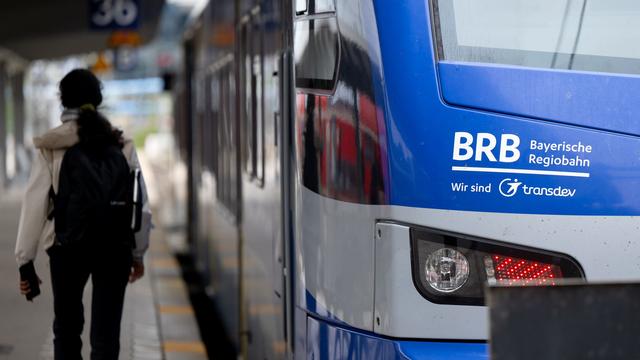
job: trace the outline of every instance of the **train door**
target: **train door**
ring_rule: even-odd
[[[282,198],[281,207],[281,215],[282,243],[277,246],[282,252],[280,268],[282,276],[282,288],[284,315],[284,335],[287,355],[291,358],[294,352],[293,337],[294,330],[293,323],[293,266],[292,248],[293,244],[292,227],[294,203],[293,198],[292,174],[291,167],[293,154],[292,149],[292,125],[294,121],[294,113],[293,52],[293,2],[285,0],[281,2],[282,9],[280,9],[282,30],[281,35],[282,42],[279,58],[279,66],[278,70],[279,78],[280,103],[279,122],[276,122],[279,141]]]
[[[241,18],[238,30],[239,34],[239,78],[241,90],[240,103],[240,122],[242,129],[242,202],[243,213],[241,225],[241,247],[242,281],[241,288],[243,349],[248,359],[277,359],[284,358],[286,351],[284,328],[285,310],[285,295],[283,289],[283,270],[284,262],[282,220],[282,179],[279,125],[281,117],[279,68],[280,64],[281,38],[280,26],[276,19],[280,17],[272,3],[253,8]]]
[[[202,51],[201,46],[202,26],[199,22],[194,28],[193,32],[185,45],[185,75],[186,118],[187,127],[186,132],[187,154],[187,163],[189,164],[188,175],[188,216],[191,220],[189,223],[188,234],[191,250],[193,254],[198,268],[202,271],[205,266],[206,256],[203,256],[202,250],[203,246],[199,238],[199,227],[200,219],[198,198],[199,198],[201,167],[201,155],[199,151],[201,139],[198,135],[200,132],[201,120],[196,109],[198,105],[197,94],[198,96],[198,89],[202,84],[198,80],[198,60]]]
[[[213,296],[219,312],[232,342],[236,347],[240,346],[240,322],[239,318],[240,310],[239,292],[241,275],[240,270],[241,266],[239,253],[241,237],[238,227],[242,213],[240,201],[242,190],[238,176],[240,165],[238,143],[240,143],[240,133],[236,113],[236,80],[233,54],[227,54],[208,66],[209,75],[208,88],[205,92],[210,93],[209,112],[211,125],[207,131],[208,147],[214,149],[209,160],[212,180],[206,179],[211,184],[203,188],[207,189],[203,197],[212,201],[207,206],[209,216],[203,220],[209,247],[209,294]]]

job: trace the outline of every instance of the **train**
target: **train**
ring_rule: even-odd
[[[176,135],[188,174],[188,223],[191,251],[239,356],[249,359],[488,359],[488,320],[484,289],[488,286],[555,285],[566,279],[593,281],[632,281],[640,278],[640,200],[640,122],[636,119],[640,79],[640,48],[630,27],[640,10],[635,2],[487,0],[218,0],[208,2],[192,19],[183,39],[185,65],[176,82]]]

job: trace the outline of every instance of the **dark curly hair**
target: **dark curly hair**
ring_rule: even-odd
[[[78,125],[78,136],[81,145],[91,148],[103,148],[110,145],[123,146],[122,131],[115,128],[110,123],[102,114],[97,111],[98,106],[102,103],[102,85],[100,81],[91,71],[84,69],[74,69],[64,76],[59,85],[60,99],[63,106],[67,109],[79,109],[79,114],[76,121]]]

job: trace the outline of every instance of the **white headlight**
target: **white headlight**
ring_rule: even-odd
[[[440,292],[447,293],[452,292],[462,287],[469,277],[469,263],[465,256],[457,250],[450,248],[442,248],[433,252],[427,257],[425,265],[425,272],[427,283],[434,289]]]

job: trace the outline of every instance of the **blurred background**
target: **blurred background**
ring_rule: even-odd
[[[181,166],[171,133],[174,126],[173,82],[182,68],[183,55],[181,42],[184,31],[206,1],[198,0],[130,0],[118,2],[102,1],[62,1],[49,4],[34,0],[3,4],[0,25],[0,194],[6,194],[12,188],[24,184],[28,176],[33,149],[31,139],[60,123],[61,108],[58,97],[58,82],[69,71],[75,68],[89,68],[103,81],[104,101],[101,110],[115,126],[122,128],[135,142],[147,165],[168,175],[163,182],[164,191],[152,186],[152,198],[160,192],[167,196],[179,198],[182,187],[174,181],[184,181],[184,170]],[[165,201],[172,209],[161,209],[165,220],[178,224],[184,213],[176,202]]]
[[[128,289],[122,328],[122,359],[203,359],[207,357],[205,346],[214,346],[201,339],[199,322],[215,331],[211,335],[220,339],[210,307],[206,303],[204,317],[192,309],[193,296],[200,291],[197,284],[182,282],[189,265],[179,263],[173,255],[186,247],[185,223],[186,171],[174,140],[174,81],[183,69],[183,34],[208,2],[200,0],[58,0],[54,1],[25,0],[14,2],[3,1],[0,8],[0,318],[0,359],[52,359],[52,300],[47,256],[40,250],[35,266],[43,282],[42,295],[29,304],[18,293],[18,273],[14,255],[14,247],[22,199],[35,150],[31,139],[60,124],[61,107],[58,96],[58,83],[73,68],[89,68],[102,80],[104,101],[99,110],[136,143],[154,212],[152,246],[146,259],[148,276]],[[86,324],[90,321],[91,290],[88,284],[85,294]],[[90,350],[86,325],[83,354],[87,359]]]

